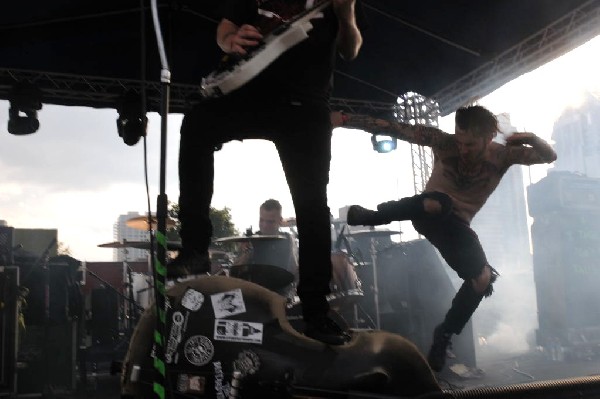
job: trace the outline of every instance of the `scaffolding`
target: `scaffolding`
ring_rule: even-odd
[[[415,125],[416,124],[434,127],[438,127],[438,120],[440,112],[438,103],[434,100],[413,92],[407,92],[398,98],[395,108],[395,116],[399,122]],[[414,191],[416,195],[422,192],[431,174],[431,170],[433,165],[433,154],[431,148],[413,144],[410,144],[413,176]]]

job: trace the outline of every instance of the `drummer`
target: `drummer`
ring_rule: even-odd
[[[269,240],[240,243],[238,255],[233,265],[254,264],[259,264],[276,266],[288,271],[294,275],[294,281],[298,281],[298,246],[294,235],[281,230],[283,220],[282,215],[282,207],[279,201],[272,199],[268,199],[259,207],[259,231],[253,234],[260,235],[276,235],[283,236],[287,239]]]

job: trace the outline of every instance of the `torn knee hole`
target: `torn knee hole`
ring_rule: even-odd
[[[429,198],[425,198],[424,197],[423,202],[424,209],[426,213],[434,215],[438,215],[442,213],[442,206],[440,202],[436,200]]]

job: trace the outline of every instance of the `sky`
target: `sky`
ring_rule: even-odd
[[[58,229],[58,240],[69,248],[73,257],[83,261],[112,261],[112,251],[97,245],[113,241],[113,226],[119,215],[132,211],[147,212],[147,201],[144,176],[144,147],[142,142],[132,147],[126,146],[116,132],[116,110],[56,106],[45,104],[39,113],[40,131],[28,136],[15,136],[7,133],[8,103],[0,100],[0,218],[15,228],[35,228]],[[522,131],[531,131],[550,141],[554,122],[567,106],[577,106],[586,90],[600,91],[600,37],[545,65],[512,81],[478,102],[497,114],[509,112],[513,126]],[[398,150],[387,154],[379,154],[372,150],[369,133],[355,130],[335,129],[332,141],[332,157],[328,195],[332,214],[337,217],[339,208],[353,203],[373,208],[380,202],[414,194],[410,147],[400,142]],[[250,227],[258,230],[258,207],[267,198],[276,198],[283,204],[283,217],[293,217],[293,205],[275,148],[269,141],[248,140],[226,144],[215,156],[215,192],[212,205],[217,208],[230,207],[234,224],[240,232]],[[151,210],[155,211],[159,180],[160,120],[158,114],[150,113],[147,140]],[[181,115],[170,115],[168,122],[166,193],[170,201],[178,201],[177,156]],[[548,166],[533,166],[531,170],[531,181],[535,182],[545,176]],[[453,114],[440,119],[440,128],[453,133]],[[403,236],[404,240],[417,237],[408,227]]]

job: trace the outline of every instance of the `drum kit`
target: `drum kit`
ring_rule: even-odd
[[[343,318],[350,319],[347,324],[357,328],[380,329],[379,308],[379,298],[377,264],[377,243],[381,238],[389,240],[392,235],[402,234],[400,231],[378,230],[362,230],[345,233],[343,228],[338,235],[338,246],[331,254],[332,278],[330,285],[331,293],[326,297],[332,310]],[[299,298],[296,294],[296,278],[291,272],[277,265],[255,263],[241,264],[233,264],[226,251],[211,250],[212,274],[233,277],[251,282],[286,296],[290,314],[300,314]],[[137,273],[130,273],[129,278],[130,299],[143,308],[148,308],[153,300],[151,274]],[[247,243],[253,246],[257,244],[289,239],[287,235],[258,235],[254,234],[219,238],[214,240],[214,244]],[[122,240],[98,245],[103,248],[123,249],[131,248],[151,250],[151,242]],[[154,229],[157,224],[155,216],[150,220],[144,216],[126,220],[127,227],[142,230]],[[366,262],[360,249],[354,243],[358,241],[371,243],[369,250],[370,257]],[[167,250],[176,251],[182,248],[181,243],[177,241],[167,241]],[[368,273],[369,287],[364,287],[360,277]],[[175,227],[174,220],[168,219],[167,226]],[[346,249],[341,249],[340,242],[344,242]]]

